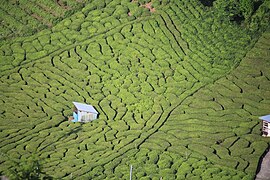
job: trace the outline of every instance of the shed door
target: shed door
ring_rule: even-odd
[[[82,120],[81,118],[82,122],[90,121],[94,120],[94,114],[90,113],[84,113],[82,116]]]

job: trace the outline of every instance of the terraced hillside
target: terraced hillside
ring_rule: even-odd
[[[0,0],[0,15],[1,13],[0,22],[1,20],[0,27],[0,39],[5,39],[16,36],[31,35],[36,32],[46,28],[50,28],[59,21],[63,19],[84,6],[85,0],[49,0],[45,1],[41,0]]]
[[[216,21],[212,14],[198,0],[161,2],[150,4],[151,11],[136,1],[115,1],[95,1],[70,17],[62,21],[50,30],[45,30],[28,37],[15,38],[11,41],[5,41],[0,49],[1,86],[0,145],[0,174],[5,174],[10,170],[16,170],[12,162],[31,158],[33,154],[37,155],[46,174],[59,179],[129,179],[129,165],[133,165],[133,179],[219,179],[254,179],[259,159],[269,144],[269,140],[260,136],[260,122],[257,117],[269,113],[270,97],[270,72],[269,49],[270,31],[265,32],[259,40],[248,34],[246,30],[228,23]],[[67,122],[67,118],[72,112],[72,101],[85,102],[93,105],[101,115],[93,122],[84,124]]]

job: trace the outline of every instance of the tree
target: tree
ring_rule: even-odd
[[[266,1],[261,4],[253,15],[252,14],[251,21],[249,27],[252,31],[259,31],[257,30],[263,31],[270,27],[270,23],[269,25],[270,19],[270,1]]]
[[[218,0],[214,2],[214,7],[217,12],[219,17],[224,19],[229,18],[230,21],[234,21],[241,24],[244,19],[245,23],[249,23],[253,12],[254,10],[254,0],[230,0],[226,1],[222,0]]]
[[[42,167],[40,163],[40,159],[34,154],[27,159],[15,159],[10,157],[6,155],[7,159],[11,166],[9,170],[6,173],[7,177],[11,180],[30,180],[47,179],[51,179],[53,178],[49,176],[45,174],[47,173],[42,172]]]
[[[247,24],[250,23],[251,17],[254,11],[254,0],[240,0],[240,11],[243,15],[245,19],[245,23]]]

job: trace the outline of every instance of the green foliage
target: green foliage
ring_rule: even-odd
[[[21,180],[26,179],[32,180],[31,179],[50,178],[50,177],[43,172],[42,171],[42,167],[40,163],[40,159],[35,155],[32,155],[32,156],[26,159],[23,159],[19,160],[10,158],[9,160],[11,167],[8,172],[6,172],[7,177],[12,180],[13,179],[17,179]]]
[[[254,1],[252,0],[240,0],[240,9],[243,14],[244,17],[246,22],[249,23],[251,18],[251,16],[254,11]]]
[[[266,112],[270,102],[268,96],[269,84],[268,71],[269,67],[267,62],[269,33],[265,33],[255,46],[257,39],[268,25],[268,5],[265,0],[255,12],[257,5],[248,0],[230,1],[216,1],[215,6],[221,9],[205,8],[197,1],[151,1],[157,12],[151,12],[142,5],[150,1],[113,0],[81,2],[68,0],[63,2],[66,7],[55,9],[55,1],[20,1],[22,8],[29,4],[29,13],[35,12],[50,22],[56,23],[60,19],[64,19],[52,28],[37,33],[33,36],[16,38],[9,41],[1,41],[0,54],[1,74],[0,123],[0,151],[20,161],[28,160],[31,153],[38,152],[38,157],[46,159],[42,163],[44,170],[57,179],[71,179],[77,177],[84,179],[128,179],[130,165],[134,166],[134,177],[138,179],[158,179],[162,178],[173,179],[252,179],[255,173],[259,158],[270,143],[260,136],[260,124],[255,117]],[[99,113],[98,120],[88,123],[72,123],[66,119],[72,114],[72,101],[84,102],[94,105]],[[31,26],[37,27],[39,23],[32,23],[31,17],[25,17],[28,21],[24,24],[24,14],[16,15],[7,1],[2,8],[4,34],[21,21],[26,30]],[[241,24],[247,27],[250,22],[256,36],[244,29],[229,22],[239,16],[245,19]],[[2,174],[14,166],[1,156],[0,163]],[[254,46],[255,54],[248,53],[249,49]],[[5,7],[9,11],[10,15],[4,13]],[[28,167],[20,170],[30,171]],[[75,13],[67,18],[70,12]],[[60,15],[54,19],[54,14]],[[45,3],[46,7],[40,8]],[[34,6],[38,2],[40,6]]]
[[[217,13],[217,16],[224,19],[229,18],[229,20],[239,22],[237,23],[242,23],[242,18],[244,21],[244,25],[249,29],[254,32],[254,31],[258,31],[259,29],[263,31],[268,27],[269,27],[269,23],[265,22],[269,22],[270,16],[269,5],[269,1],[264,1],[260,4],[261,1],[246,0],[242,0],[234,1],[233,0],[227,1],[218,0],[214,2],[215,11],[216,9]],[[258,7],[254,8],[255,4],[260,6]]]
[[[191,174],[192,170],[192,169],[191,165],[186,162],[183,162],[179,168],[177,174],[177,176],[180,175],[185,177],[187,174]]]
[[[254,14],[251,18],[250,29],[255,32],[258,31],[263,31],[267,30],[268,27],[269,29],[270,13],[270,5],[269,1],[264,1],[263,3]]]

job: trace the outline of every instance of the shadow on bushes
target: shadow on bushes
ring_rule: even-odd
[[[37,180],[41,179],[52,180],[53,178],[42,171],[42,167],[40,163],[42,161],[35,155],[31,155],[29,158],[25,159],[15,159],[4,154],[1,155],[5,155],[3,156],[7,157],[7,162],[9,163],[10,167],[5,174],[6,175],[1,177],[5,177],[9,180]]]

